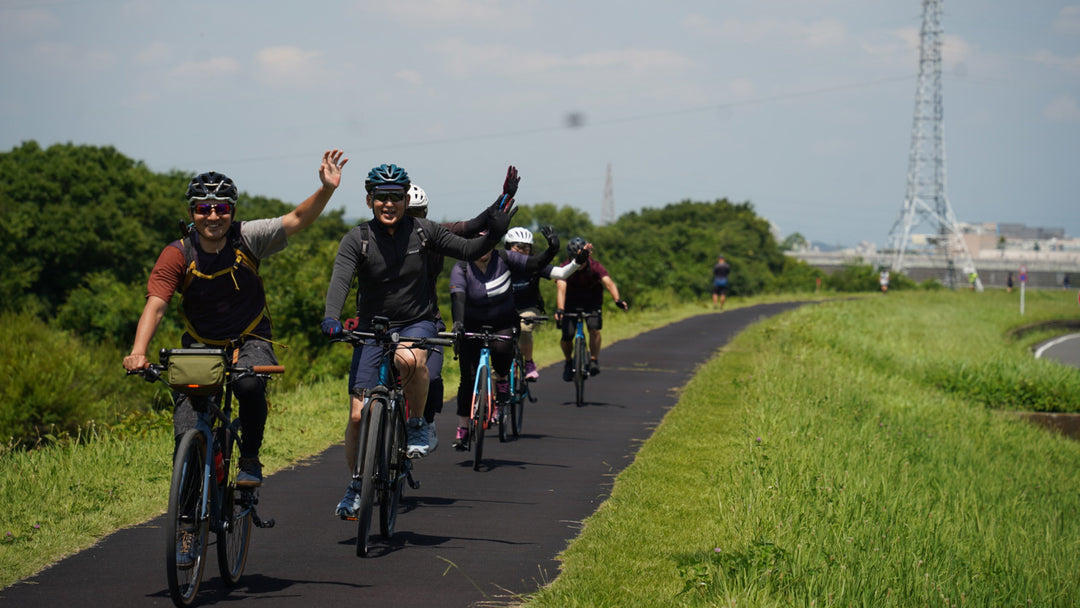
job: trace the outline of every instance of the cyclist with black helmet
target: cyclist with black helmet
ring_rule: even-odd
[[[182,295],[180,311],[187,327],[181,343],[188,348],[193,342],[238,349],[238,366],[277,365],[273,348],[270,319],[266,314],[266,295],[258,271],[259,261],[285,248],[291,236],[311,225],[324,209],[340,182],[341,171],[348,159],[337,149],[324,152],[319,170],[320,188],[293,210],[277,218],[236,221],[238,191],[231,178],[216,172],[201,173],[192,179],[185,195],[192,224],[188,235],[164,248],[151,272],[148,282],[146,300],[130,353],[122,363],[129,372],[148,366],[147,350],[175,292]],[[244,430],[236,485],[253,488],[262,484],[259,456],[267,414],[266,379],[247,377],[236,382],[233,388],[239,404],[239,417]],[[195,425],[196,416],[188,396],[175,393],[174,431],[178,437]]]
[[[340,318],[354,276],[358,282],[356,310],[359,330],[370,331],[373,316],[386,317],[399,335],[407,337],[434,337],[437,302],[430,284],[430,252],[466,260],[476,259],[492,248],[504,235],[514,212],[513,199],[517,186],[517,171],[511,166],[503,185],[503,193],[487,212],[488,234],[469,239],[456,235],[442,226],[426,219],[406,216],[411,181],[405,169],[393,164],[384,164],[371,169],[365,183],[367,204],[375,217],[347,233],[340,243],[326,297],[325,312],[321,327],[324,334],[332,336],[344,330]],[[430,426],[423,417],[429,386],[426,350],[399,345],[395,359],[408,406],[408,426],[407,451],[414,456],[422,456],[430,450]],[[349,378],[350,410],[345,436],[348,471],[354,471],[360,424],[368,390],[378,385],[379,348],[356,347]],[[358,507],[360,489],[353,480],[335,511],[340,517],[351,517]]]
[[[620,298],[618,288],[603,265],[591,257],[592,246],[581,237],[575,237],[568,242],[567,250],[571,258],[587,258],[583,269],[567,279],[556,281],[557,309],[555,315],[556,322],[561,323],[562,331],[561,347],[565,357],[563,379],[568,382],[573,379],[572,346],[575,330],[574,323],[563,314],[567,310],[586,313],[597,313],[587,319],[587,324],[590,358],[588,373],[593,376],[600,374],[598,358],[602,343],[601,337],[603,293],[605,289],[610,293],[618,307],[625,311],[629,309],[629,304]]]

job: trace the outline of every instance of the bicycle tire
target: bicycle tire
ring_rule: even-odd
[[[368,555],[370,547],[370,529],[375,495],[376,473],[380,457],[379,452],[379,445],[381,437],[381,426],[386,405],[384,397],[372,397],[369,402],[367,408],[367,425],[362,444],[362,459],[358,461],[361,471],[361,478],[360,504],[357,515],[357,527],[356,550],[357,556],[364,557]]]
[[[529,397],[529,384],[525,377],[524,365],[522,360],[519,356],[514,363],[512,371],[512,388],[510,410],[511,427],[512,435],[516,438],[520,436],[523,426],[524,408],[525,402]]]
[[[246,565],[253,523],[251,512],[252,508],[253,492],[249,490],[240,490],[235,485],[238,459],[231,457],[239,452],[239,439],[232,433],[224,431],[220,434],[226,439],[220,444],[223,458],[230,462],[223,483],[219,485],[221,489],[221,527],[217,534],[217,551],[219,572],[228,586],[237,585]]]
[[[383,436],[383,441],[386,448],[383,452],[387,464],[385,481],[381,482],[379,501],[380,507],[380,532],[385,539],[390,540],[394,533],[400,502],[403,496],[408,464],[408,459],[406,455],[407,443],[404,418],[402,411],[403,403],[398,403],[396,407],[388,410],[390,416],[384,416],[385,420]]]
[[[576,405],[581,408],[584,404],[584,386],[587,375],[587,367],[588,355],[586,345],[584,339],[579,338],[575,340],[574,349],[574,374],[573,378],[575,387]]]
[[[173,603],[180,607],[191,606],[200,586],[204,566],[209,522],[199,514],[204,502],[206,444],[204,434],[194,429],[188,431],[182,436],[175,455],[166,522],[166,564],[168,585]],[[189,567],[180,567],[177,562],[177,548],[181,532],[190,532],[194,534],[194,563]]]
[[[474,392],[470,423],[471,445],[473,449],[473,471],[479,470],[482,459],[485,430],[491,414],[490,407],[489,379],[487,375],[491,372],[485,367],[478,371],[478,377],[479,381],[477,390]],[[479,375],[483,373],[483,378]]]
[[[497,418],[498,428],[498,433],[500,444],[508,441],[512,432],[510,427],[512,423],[510,411],[512,404],[512,392],[513,388],[512,384],[508,387],[511,392],[508,396],[509,401],[501,402],[498,401],[498,396],[496,393],[496,401],[498,405],[498,414]]]

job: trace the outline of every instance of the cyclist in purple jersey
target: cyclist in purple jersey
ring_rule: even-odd
[[[490,251],[471,263],[462,262],[455,265],[450,274],[450,286],[454,333],[479,331],[485,326],[492,327],[495,334],[510,335],[518,324],[518,316],[511,284],[511,272],[541,273],[546,276],[567,278],[581,265],[576,259],[561,267],[553,268],[549,263],[556,253],[550,248],[542,254],[530,256],[514,251]],[[461,372],[458,394],[457,412],[459,419],[455,448],[466,449],[467,429],[471,406],[471,397],[482,345],[476,340],[458,341]],[[507,378],[513,354],[513,344],[506,341],[496,341],[490,345],[493,371],[499,402],[505,402],[508,395]]]
[[[610,293],[618,307],[625,311],[629,309],[629,304],[620,298],[618,288],[602,264],[591,258],[592,245],[587,243],[582,237],[575,237],[568,243],[567,250],[571,257],[584,259],[584,268],[567,279],[556,281],[557,308],[555,318],[562,328],[562,338],[560,344],[565,357],[563,375],[564,382],[573,380],[572,347],[575,330],[574,323],[563,315],[566,310],[598,314],[586,320],[590,355],[589,374],[594,376],[600,373],[598,357],[602,343],[601,339],[603,294],[605,289]]]

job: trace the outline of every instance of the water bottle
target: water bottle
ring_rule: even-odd
[[[215,450],[214,457],[217,483],[220,484],[224,482],[226,472],[221,451]]]

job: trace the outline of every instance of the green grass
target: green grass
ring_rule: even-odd
[[[967,382],[995,386],[1002,370],[1055,368],[1038,378],[1075,381],[1076,371],[1050,362],[1031,361],[1024,342],[1008,338],[1009,328],[1041,318],[1078,316],[1072,294],[1030,293],[1027,317],[1020,318],[1013,297],[1002,294],[896,292],[884,297],[806,307],[758,325],[738,337],[687,386],[681,399],[627,469],[618,476],[611,498],[586,522],[582,534],[565,550],[559,578],[526,601],[526,607],[620,606],[1073,606],[1080,596],[1080,470],[1080,445],[986,406],[974,392],[940,384],[941,369],[971,369]]]

